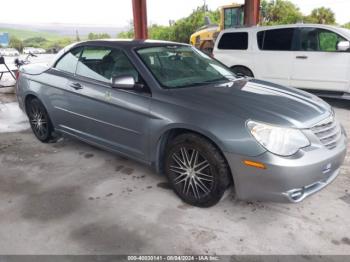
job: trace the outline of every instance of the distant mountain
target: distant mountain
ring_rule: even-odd
[[[23,34],[26,30],[28,36],[28,31],[32,32],[34,36],[38,33],[44,33],[44,35],[59,36],[75,36],[77,31],[79,32],[79,36],[83,37],[88,35],[90,32],[97,33],[108,33],[112,37],[116,37],[118,33],[127,29],[123,27],[105,26],[84,25],[66,24],[59,23],[47,24],[20,24],[0,23],[0,31],[3,30],[10,29],[18,32],[23,31]]]

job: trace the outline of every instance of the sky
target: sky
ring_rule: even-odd
[[[129,25],[132,18],[132,9],[131,0],[100,0],[96,1],[86,0],[26,0],[6,1],[3,0],[1,4],[1,11],[0,22],[7,23],[36,24],[59,23],[95,25],[110,25],[120,27],[124,27]],[[176,20],[190,14],[194,8],[203,4],[204,0],[147,0],[148,16],[149,23],[167,25],[170,20]],[[304,14],[309,14],[313,8],[322,6],[329,7],[335,12],[337,21],[340,24],[350,22],[350,0],[290,0],[297,5]],[[215,9],[220,6],[234,2],[243,4],[244,0],[206,0],[210,9]]]

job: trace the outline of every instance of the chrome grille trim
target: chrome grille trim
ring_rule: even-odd
[[[340,125],[335,119],[333,116],[330,117],[322,121],[318,124],[311,128],[313,132],[318,138],[323,145],[330,150],[336,147],[341,137],[341,129]]]
[[[318,125],[312,128],[315,134],[317,134],[329,131],[330,130],[335,128],[336,126],[336,122],[334,121],[329,125],[330,124],[326,124]]]
[[[340,132],[341,131],[339,126],[336,127],[327,132],[318,133],[317,135],[321,141],[326,140],[332,137],[337,136]],[[320,134],[326,134],[322,136]]]

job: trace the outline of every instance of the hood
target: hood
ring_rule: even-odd
[[[288,127],[305,128],[309,128],[313,126],[330,115],[332,111],[331,107],[321,99],[311,94],[294,88],[290,88],[263,81],[253,79],[251,80],[243,79],[227,84],[184,88],[173,90],[171,93],[172,99],[177,99],[176,103],[181,104],[192,109],[222,117],[229,117],[233,115],[246,120],[253,120]]]

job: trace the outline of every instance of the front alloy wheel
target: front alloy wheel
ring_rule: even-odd
[[[204,138],[193,134],[186,134],[178,136],[172,143],[167,151],[165,170],[169,180],[175,192],[186,202],[192,205],[203,207],[208,207],[216,204],[221,198],[230,183],[229,172],[226,162],[217,148],[211,143]]]
[[[179,151],[172,154],[172,159],[170,167],[170,171],[173,172],[173,181],[174,185],[179,187],[183,194],[187,195],[187,196],[198,200],[204,197],[209,194],[211,189],[213,185],[214,179],[213,175],[211,174],[210,165],[207,159],[200,154],[198,150],[191,148],[181,147]]]

